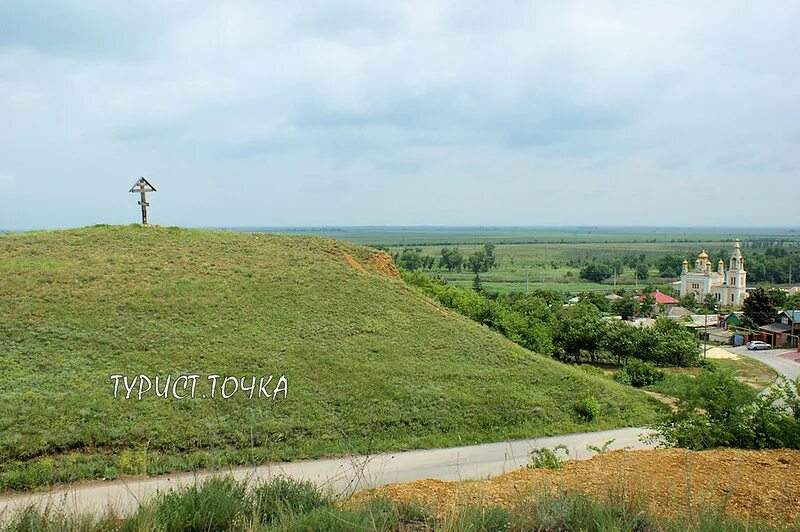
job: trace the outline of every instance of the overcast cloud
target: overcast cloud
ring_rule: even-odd
[[[145,174],[160,191],[152,196],[151,222],[167,225],[209,226],[364,225],[800,225],[800,2],[362,2],[59,1],[1,0],[0,11],[0,228],[18,229],[137,222],[136,197],[126,192],[138,176]]]

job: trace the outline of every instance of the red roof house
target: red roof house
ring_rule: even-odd
[[[661,292],[657,290],[650,294],[654,299],[656,304],[666,305],[677,305],[679,302],[679,300]],[[645,296],[637,296],[638,301],[644,301]]]

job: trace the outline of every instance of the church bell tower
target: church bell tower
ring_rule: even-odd
[[[746,295],[746,272],[739,239],[736,239],[733,254],[730,260],[730,266],[727,275],[727,284],[729,288],[728,292],[731,300],[726,303],[737,306],[741,305]]]

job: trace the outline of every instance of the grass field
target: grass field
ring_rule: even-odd
[[[0,235],[0,392],[3,414],[0,418],[0,489],[23,489],[48,483],[241,464],[345,454],[463,444],[641,424],[653,420],[662,407],[635,390],[529,352],[465,318],[441,310],[391,276],[375,250],[315,237],[130,226]],[[112,375],[201,375],[195,399],[168,399],[147,393],[142,400],[113,398]],[[207,375],[238,376],[285,375],[288,381],[287,399],[270,400],[237,394],[230,399],[199,397]],[[596,397],[602,409],[599,418],[586,423],[573,408],[587,395]]]
[[[758,391],[762,391],[774,383],[778,375],[773,369],[759,361],[745,357],[740,357],[736,359],[708,359],[709,364],[719,370],[732,372],[739,381],[748,384]],[[680,399],[684,399],[691,395],[694,387],[695,377],[706,370],[701,368],[666,368],[667,377],[661,382],[647,387],[649,390]]]

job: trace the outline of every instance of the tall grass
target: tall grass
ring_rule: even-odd
[[[607,500],[599,501],[581,493],[543,488],[509,508],[465,502],[437,511],[426,503],[414,502],[397,503],[385,498],[372,498],[359,503],[349,504],[337,501],[311,484],[279,478],[251,487],[228,479],[216,479],[180,491],[161,494],[143,505],[130,517],[122,518],[110,513],[102,516],[72,515],[50,509],[40,511],[30,508],[14,516],[2,530],[56,532],[79,531],[132,531],[171,532],[218,531],[441,531],[450,532],[473,531],[632,531],[674,531],[719,532],[793,530],[797,527],[774,528],[758,523],[737,521],[716,507],[708,507],[699,512],[694,508],[681,515],[668,519],[649,514],[647,502],[635,495],[611,492]]]

